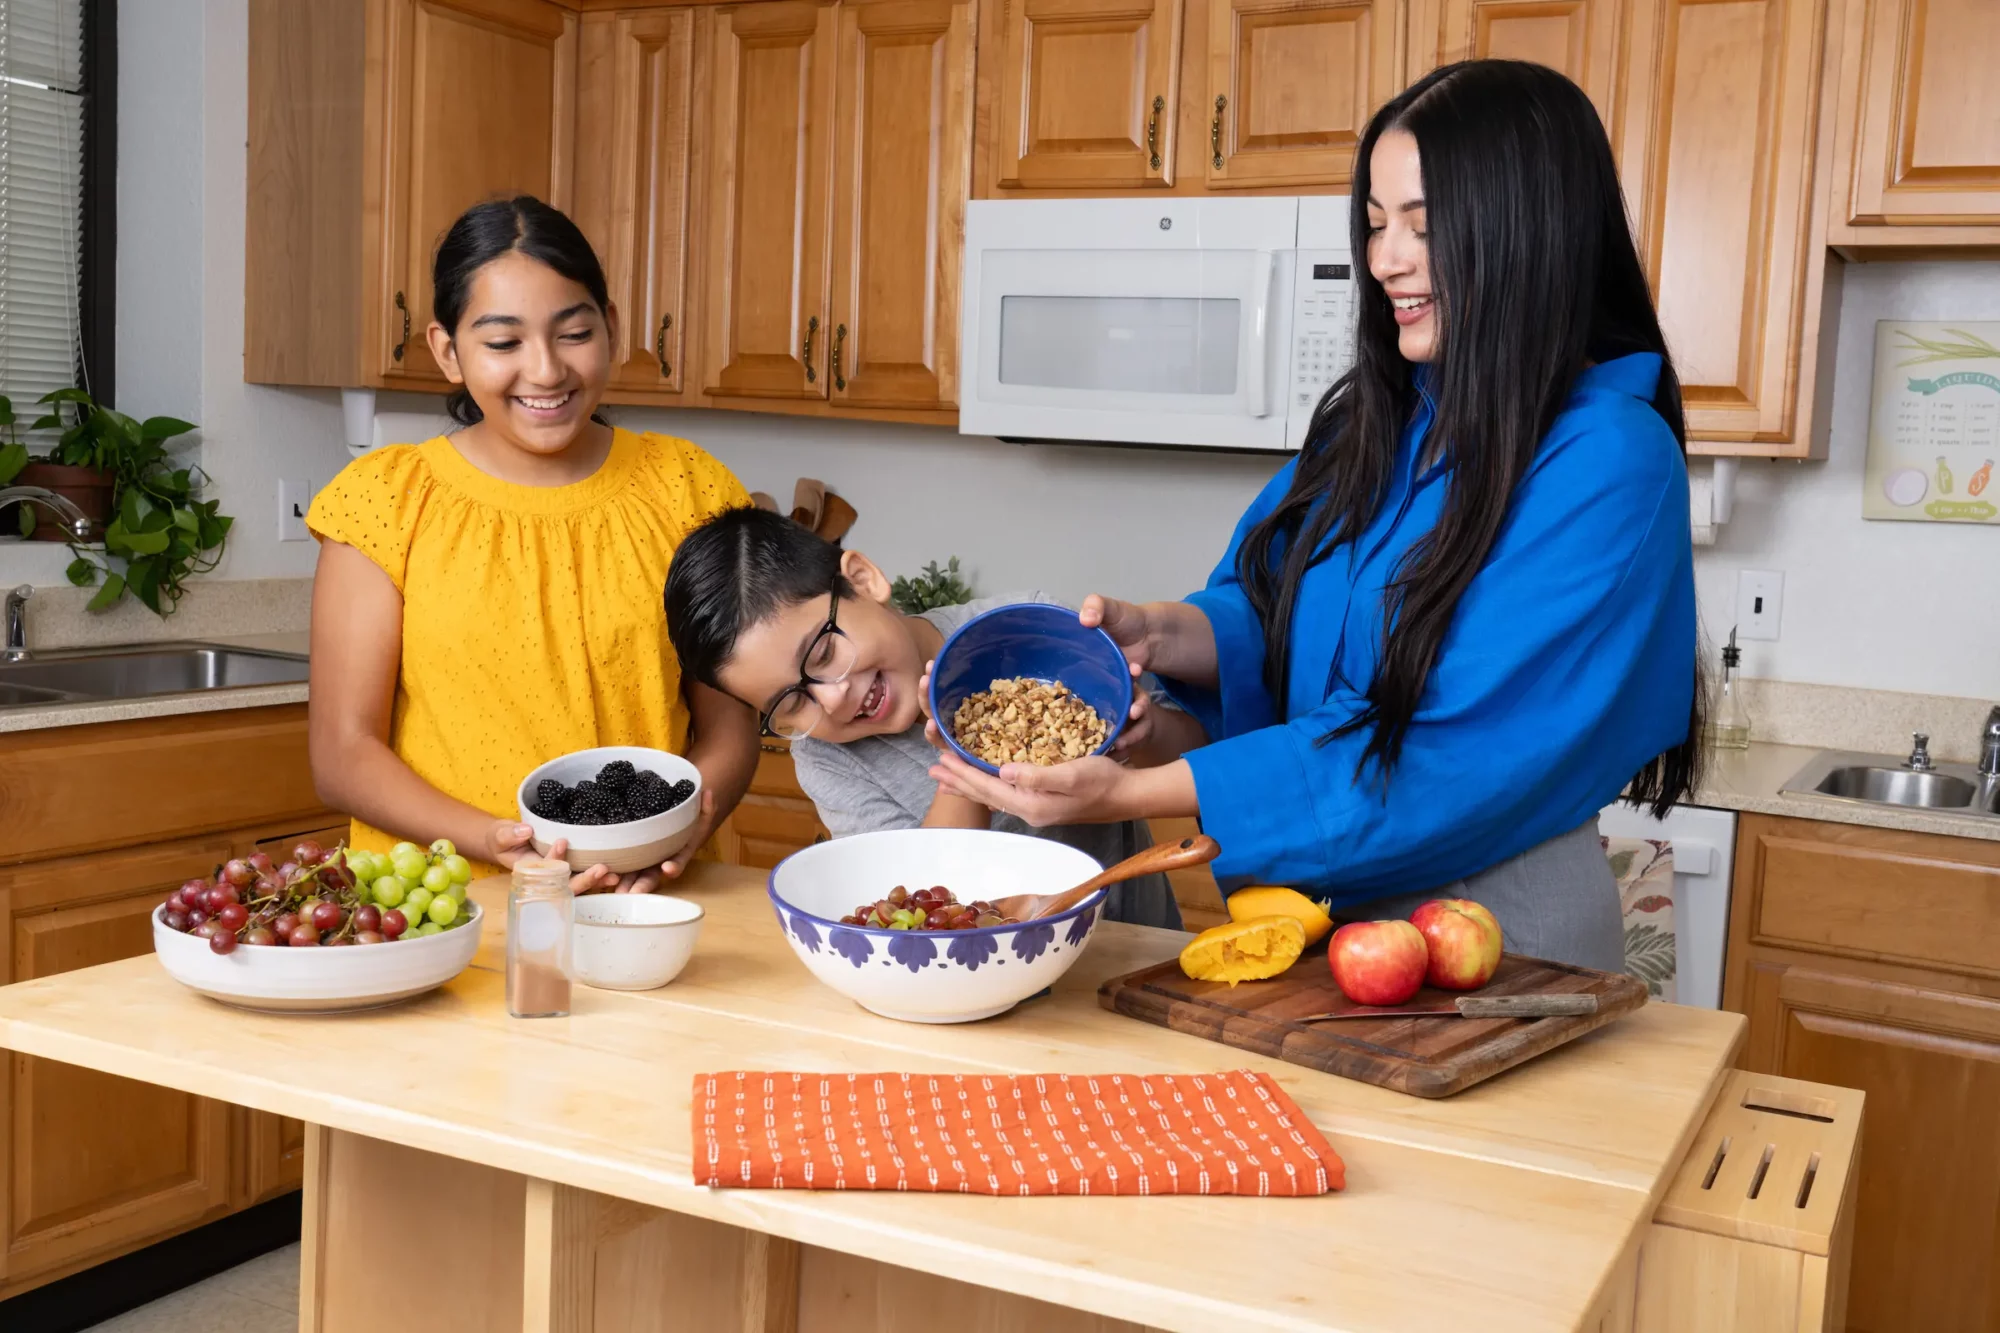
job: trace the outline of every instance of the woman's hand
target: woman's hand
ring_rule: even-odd
[[[1154,668],[1153,624],[1147,606],[1093,594],[1085,598],[1079,613],[1079,621],[1086,628],[1101,628],[1122,650],[1134,678]]]
[[[481,840],[476,845],[479,859],[511,869],[516,862],[537,854],[532,844],[532,827],[514,820],[497,820],[487,827]],[[571,875],[571,893],[580,896],[622,886],[622,880],[638,878],[634,876],[621,877],[601,863]],[[568,841],[559,839],[548,848],[547,859],[566,860]],[[642,877],[654,872],[641,872]],[[656,885],[658,875],[652,875]]]
[[[1148,694],[1141,690],[1135,692],[1124,728],[1108,752],[1109,757],[1121,763],[1131,763],[1136,755],[1144,756],[1155,732],[1155,717],[1159,710]]]

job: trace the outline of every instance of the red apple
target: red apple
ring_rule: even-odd
[[[1334,980],[1348,1000],[1365,1005],[1397,1005],[1411,1000],[1423,983],[1429,954],[1423,936],[1413,924],[1398,919],[1348,923],[1334,933],[1329,946],[1329,961]]]
[[[1484,986],[1496,972],[1502,953],[1502,931],[1494,915],[1480,903],[1462,899],[1442,899],[1425,903],[1413,913],[1411,921],[1426,942],[1429,960],[1426,979],[1431,986],[1450,990],[1469,991]]]

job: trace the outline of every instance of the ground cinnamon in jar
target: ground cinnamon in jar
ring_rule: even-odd
[[[571,1001],[570,947],[573,913],[569,866],[563,861],[528,856],[513,866],[508,911],[506,989],[509,1014],[515,1017],[567,1016]]]

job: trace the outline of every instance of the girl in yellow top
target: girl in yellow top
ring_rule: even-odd
[[[534,766],[568,752],[604,745],[642,745],[685,754],[702,771],[702,807],[689,848],[658,870],[620,878],[599,865],[578,875],[575,888],[647,891],[681,870],[746,788],[757,756],[755,715],[725,695],[682,677],[664,628],[663,590],[674,547],[708,516],[749,501],[728,470],[687,441],[611,428],[593,415],[608,380],[618,321],[598,262],[580,231],[558,210],[526,196],[474,206],[447,231],[435,257],[430,349],[455,389],[447,407],[464,429],[422,444],[385,447],[349,465],[313,502],[308,523],[322,543],[313,593],[310,758],[321,797],[353,816],[352,845],[373,850],[446,837],[483,867],[507,865],[529,850],[530,830],[517,819],[516,787]]]

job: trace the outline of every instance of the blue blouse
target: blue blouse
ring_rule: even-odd
[[[1204,828],[1223,848],[1214,868],[1226,891],[1250,882],[1308,886],[1336,903],[1433,888],[1479,872],[1591,820],[1649,760],[1686,738],[1697,642],[1687,477],[1681,449],[1652,404],[1661,358],[1642,352],[1585,369],[1516,491],[1494,546],[1459,602],[1389,782],[1356,774],[1366,732],[1315,743],[1366,707],[1364,691],[1379,669],[1384,591],[1408,549],[1438,522],[1450,477],[1443,464],[1415,474],[1434,410],[1426,395],[1404,434],[1390,491],[1368,530],[1306,573],[1296,603],[1287,699],[1274,700],[1263,685],[1263,631],[1236,577],[1237,552],[1245,534],[1283,499],[1296,466],[1288,463],[1250,506],[1206,588],[1188,598],[1211,622],[1218,650],[1218,690],[1165,681],[1171,696],[1203,724],[1212,743],[1189,753]]]

